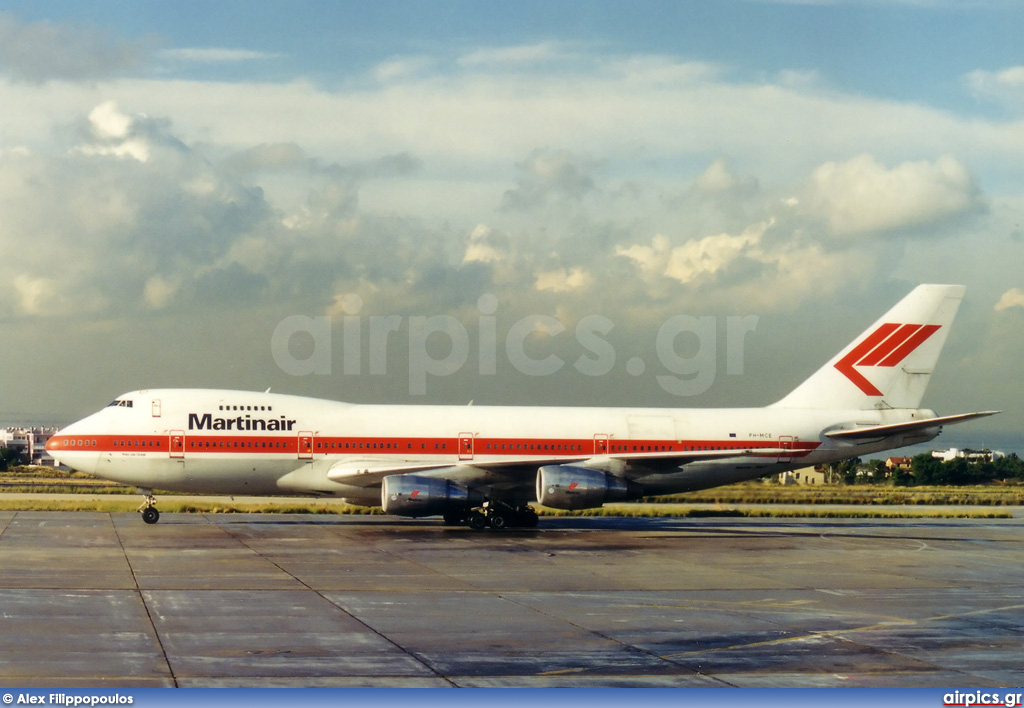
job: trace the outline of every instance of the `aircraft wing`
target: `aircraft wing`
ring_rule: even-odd
[[[609,455],[610,459],[622,460],[632,465],[652,470],[659,471],[680,467],[686,464],[696,462],[729,459],[754,456],[790,456],[798,452],[793,450],[784,450],[777,447],[769,448],[755,448],[720,450],[688,451],[658,452],[639,452],[617,453]]]
[[[657,452],[628,452],[576,458],[540,458],[536,457],[481,461],[475,460],[423,463],[419,462],[397,463],[392,460],[367,458],[339,460],[329,468],[327,476],[331,481],[358,487],[369,487],[381,484],[382,479],[390,475],[420,473],[430,477],[433,471],[444,470],[444,478],[470,483],[484,477],[491,481],[497,478],[508,478],[525,473],[534,473],[542,466],[587,463],[596,468],[603,467],[602,462],[620,460],[639,467],[655,471],[676,468],[692,462],[754,456],[789,454],[794,452],[777,448],[753,448],[747,449]]]
[[[879,438],[901,433],[959,423],[996,414],[1001,411],[985,411],[945,416],[885,425],[873,425],[848,429],[831,431],[824,434],[830,438],[842,440],[852,440],[866,438]]]
[[[370,487],[380,485],[384,477],[403,474],[421,474],[432,477],[432,472],[443,471],[444,478],[465,482],[486,474],[491,477],[512,475],[523,468],[528,466],[534,469],[557,461],[533,458],[528,460],[518,459],[483,462],[468,460],[456,462],[442,462],[422,463],[418,462],[396,463],[392,460],[381,460],[363,459],[357,460],[345,459],[337,462],[329,468],[327,476],[331,481],[356,487]],[[556,462],[578,462],[587,458],[577,458],[570,460],[562,458]]]

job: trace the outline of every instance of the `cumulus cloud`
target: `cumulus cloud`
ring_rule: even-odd
[[[55,297],[57,290],[57,284],[53,279],[46,277],[35,277],[24,273],[20,273],[12,279],[16,297],[15,307],[18,314],[37,315],[45,313]]]
[[[757,189],[757,181],[751,177],[737,175],[727,160],[723,158],[717,158],[709,166],[696,180],[694,186],[697,190],[707,193],[723,193],[735,191],[751,192]]]
[[[0,245],[21,256],[0,266],[0,273],[16,283],[14,290],[0,297],[0,312],[46,317],[68,315],[98,315],[129,311],[141,306],[156,310],[172,305],[176,298],[196,296],[194,288],[180,288],[178,284],[195,285],[231,264],[222,261],[232,244],[243,236],[277,228],[260,190],[237,183],[216,170],[204,156],[181,143],[169,129],[168,123],[125,114],[109,101],[91,109],[81,142],[63,153],[16,155],[0,157],[0,216]]]
[[[871,155],[862,155],[845,162],[827,162],[813,172],[807,192],[807,204],[811,211],[826,222],[832,235],[846,236],[895,229],[923,226],[965,213],[981,206],[979,192],[970,173],[962,163],[948,155],[932,161],[906,162],[888,169]]]
[[[170,281],[164,276],[158,273],[150,277],[145,283],[143,293],[143,299],[147,307],[158,310],[164,308],[170,304],[178,290],[178,286]]]
[[[812,84],[752,85],[730,82],[718,68],[665,57],[618,57],[545,45],[517,52],[468,55],[453,68],[441,58],[382,67],[358,88],[322,89],[303,81],[261,85],[188,81],[124,80],[76,90],[60,99],[0,80],[0,102],[28,106],[0,141],[0,248],[25,254],[20,263],[0,263],[0,275],[14,286],[0,293],[0,316],[116,321],[128,330],[161,318],[204,319],[213,339],[230,340],[256,358],[278,314],[350,314],[338,305],[357,294],[364,314],[449,314],[476,322],[483,292],[497,298],[499,326],[528,314],[554,313],[571,333],[574,319],[598,312],[623,325],[613,332],[641,347],[672,314],[777,312],[823,301],[840,289],[870,290],[896,273],[907,230],[969,215],[982,201],[955,138],[967,123],[928,108],[822,93]],[[1009,146],[1008,165],[1024,150],[978,129],[973,141]],[[272,320],[268,332],[237,333],[263,316]],[[241,374],[231,383],[209,373],[212,384],[251,385]],[[824,165],[822,155],[862,155]],[[845,237],[893,231],[888,239]]]
[[[257,176],[272,173],[285,173],[292,172],[344,181],[352,181],[409,175],[421,169],[422,161],[408,153],[389,154],[369,160],[344,164],[338,163],[326,163],[309,155],[296,142],[283,143],[263,144],[241,150],[226,157],[219,165],[225,170],[238,176]]]
[[[697,284],[722,274],[743,258],[763,263],[773,260],[772,256],[760,248],[762,237],[771,224],[767,221],[750,226],[737,236],[723,233],[690,240],[674,247],[663,233],[655,236],[650,246],[637,244],[627,247],[617,246],[616,254],[634,261],[646,274],[666,277],[684,284]]]
[[[511,211],[526,211],[545,206],[553,202],[577,202],[595,189],[595,184],[588,172],[593,165],[584,160],[579,160],[566,151],[536,151],[525,161],[519,164],[520,177],[516,187],[505,192],[502,199],[502,208]]]
[[[586,155],[601,166],[601,178],[664,179],[671,173],[678,179],[695,156],[711,152],[741,157],[737,162],[749,174],[802,178],[808,164],[820,164],[822,155],[873,154],[882,164],[897,164],[908,155],[934,156],[968,140],[972,148],[1015,166],[1024,155],[1016,125],[979,123],[925,106],[846,95],[820,87],[776,82],[746,84],[730,80],[723,68],[670,56],[628,55],[557,43],[542,50],[522,48],[525,56],[573,56],[573,62],[549,61],[540,72],[530,62],[446,61],[442,57],[400,58],[371,85],[327,90],[302,80],[280,83],[120,80],[116,88],[123,104],[143,106],[150,115],[172,116],[181,133],[229,149],[248,149],[254,146],[296,143],[325,163],[374,159],[384,154],[409,154],[439,170],[473,174],[472,183],[504,181],[508,165],[532,153]],[[40,101],[40,96],[0,85],[1,102],[22,105]],[[510,207],[520,204],[515,197],[536,197],[527,183],[509,191]],[[593,163],[576,166],[593,179]],[[38,106],[53,116],[58,104]],[[751,130],[751,116],[757,116],[757,130]]]
[[[757,225],[739,235],[720,234],[689,242],[672,250],[664,275],[683,283],[690,283],[702,278],[715,276],[758,245],[766,225]]]
[[[112,37],[98,29],[47,22],[23,23],[11,14],[0,12],[0,72],[16,80],[37,83],[53,80],[82,81],[110,77],[141,66],[148,53],[147,47],[141,42]]]
[[[111,155],[117,157],[129,157],[145,163],[150,157],[150,146],[143,136],[131,134],[135,119],[119,111],[115,101],[108,101],[94,108],[89,115],[89,122],[96,141],[91,144],[80,145],[77,149],[86,155]]]
[[[664,275],[671,252],[670,243],[668,237],[662,234],[657,234],[653,238],[650,246],[637,244],[626,247],[616,246],[616,254],[628,258],[638,265],[645,274]]]
[[[475,227],[469,236],[463,258],[463,263],[479,262],[484,263],[498,262],[508,255],[508,239],[506,235],[497,232],[483,223]]]
[[[751,286],[772,290],[781,281],[796,298],[838,274],[861,273],[856,264],[872,258],[845,251],[846,272],[829,246],[812,242],[807,219],[827,220],[867,202],[862,185],[872,177],[927,185],[884,207],[898,216],[875,222],[873,229],[927,220],[925,207],[943,194],[948,215],[954,187],[970,195],[970,179],[956,160],[904,164],[889,170],[868,157],[816,171],[802,200],[787,207],[756,179],[720,157],[693,176],[683,198],[660,198],[659,188],[606,169],[605,163],[569,150],[535,149],[504,167],[509,184],[480,188],[470,205],[476,222],[428,220],[417,215],[416,202],[383,196],[397,185],[423,185],[436,178],[436,164],[402,151],[331,160],[295,141],[265,142],[226,151],[220,144],[189,144],[171,121],[126,111],[111,100],[90,107],[77,143],[63,155],[9,154],[0,164],[0,188],[9,180],[14,187],[1,198],[9,242],[32,235],[52,255],[48,266],[62,271],[58,292],[29,281],[8,297],[7,311],[42,315],[187,308],[205,298],[225,305],[296,300],[327,311],[336,295],[355,292],[400,311],[443,299],[440,311],[474,302],[481,292],[514,293],[524,307],[541,307],[545,297],[579,313],[612,295],[594,284],[613,281],[632,301],[648,300],[667,307],[701,302],[693,294],[714,285],[722,299],[747,297]],[[362,203],[366,190],[378,191],[377,210]],[[125,275],[112,281],[106,275],[112,267]],[[42,203],[65,205],[49,215]]]
[[[287,171],[297,169],[307,169],[315,163],[296,142],[263,144],[239,151],[229,156],[221,163],[224,168],[232,172],[242,174],[265,172]]]
[[[1012,66],[997,71],[977,70],[970,73],[966,76],[966,81],[971,91],[978,97],[1010,104],[1019,104],[1024,101],[1024,66]]]
[[[1017,288],[1013,288],[1003,293],[994,308],[996,312],[1015,307],[1019,307],[1024,308],[1024,290]]]
[[[570,292],[589,288],[594,282],[593,276],[582,268],[575,267],[568,270],[564,268],[538,273],[535,280],[535,286],[538,291],[547,291],[555,293]]]

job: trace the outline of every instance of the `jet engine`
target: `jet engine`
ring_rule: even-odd
[[[382,481],[381,500],[384,513],[414,517],[437,515],[455,509],[461,509],[470,506],[469,492],[466,488],[449,480],[407,474],[385,476]]]
[[[600,507],[604,502],[640,498],[643,490],[641,486],[627,480],[599,470],[567,465],[539,467],[536,484],[537,500],[540,504],[553,508],[571,510]]]

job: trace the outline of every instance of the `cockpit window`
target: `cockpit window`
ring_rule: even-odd
[[[107,407],[125,407],[129,408],[133,407],[133,401],[129,399],[118,399],[111,402]]]

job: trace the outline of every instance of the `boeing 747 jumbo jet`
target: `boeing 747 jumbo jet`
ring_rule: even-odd
[[[359,505],[381,505],[386,513],[415,517],[441,515],[447,523],[466,523],[475,528],[537,525],[537,514],[529,503],[570,510],[598,507],[607,502],[703,489],[932,440],[947,425],[990,415],[993,411],[941,416],[919,406],[965,289],[956,285],[920,285],[790,394],[766,408],[694,409],[358,405],[277,394],[220,390],[143,390],[124,394],[98,412],[59,431],[45,446],[55,459],[76,470],[137,487],[147,497],[140,511],[147,524],[159,519],[152,490],[240,495],[297,495],[339,497]]]

